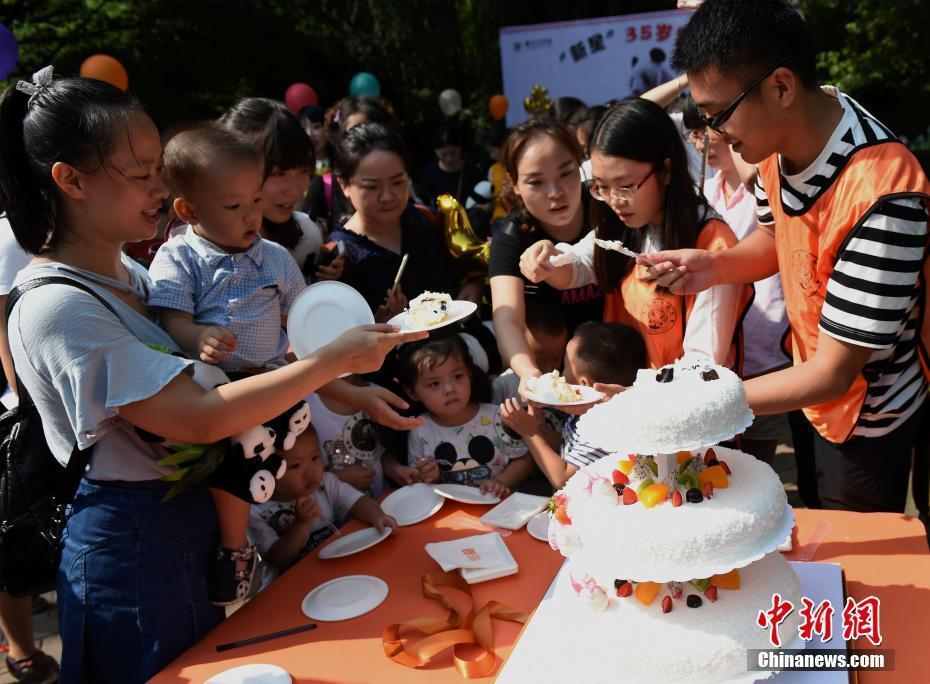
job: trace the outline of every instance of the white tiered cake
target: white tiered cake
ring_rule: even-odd
[[[789,537],[794,520],[781,483],[770,467],[745,453],[716,445],[744,430],[753,421],[740,380],[730,371],[699,358],[686,358],[657,371],[641,370],[633,387],[589,411],[579,422],[579,434],[586,441],[615,453],[578,472],[552,499],[549,542],[570,560],[555,594],[568,626],[552,654],[540,654],[552,679],[592,682],[722,682],[762,680],[772,673],[747,672],[747,650],[771,648],[767,632],[755,625],[759,612],[770,608],[774,592],[797,604],[801,589],[795,573],[775,549]],[[798,617],[793,613],[780,626],[788,635],[797,629]]]

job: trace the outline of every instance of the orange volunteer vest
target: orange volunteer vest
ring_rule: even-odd
[[[773,155],[758,166],[774,219],[775,239],[780,275],[790,327],[786,342],[795,365],[802,363],[813,356],[817,349],[821,311],[825,300],[828,280],[848,238],[868,218],[867,213],[879,198],[917,198],[930,203],[930,185],[916,159],[898,141],[888,141],[855,151],[829,187],[806,212],[798,216],[789,215],[782,204],[777,156]],[[867,382],[861,372],[846,394],[836,399],[804,408],[805,415],[823,437],[834,443],[843,443],[849,438],[857,422],[867,392]],[[927,297],[926,288],[930,274],[925,245],[923,269],[920,278],[921,296],[918,301],[921,337],[918,348],[925,374],[930,375],[927,351],[930,338],[930,316],[926,315]]]
[[[683,343],[687,321],[695,302],[695,295],[676,295],[663,288],[659,288],[655,281],[648,282],[641,280],[647,267],[637,264],[623,280],[620,287],[606,294],[605,301],[604,321],[621,323],[632,327],[640,333],[645,343],[649,365],[654,369],[671,363],[683,356]],[[738,240],[725,222],[713,217],[705,222],[698,236],[696,248],[714,251],[721,251],[737,245]],[[742,362],[742,319],[751,302],[754,291],[751,285],[746,285],[741,302],[741,315],[735,328],[727,364],[739,372]]]

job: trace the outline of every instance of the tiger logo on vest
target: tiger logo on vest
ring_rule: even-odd
[[[811,297],[821,289],[822,282],[817,275],[817,257],[813,254],[804,250],[797,250],[793,252],[792,261],[793,276],[805,296]]]
[[[663,297],[655,296],[648,301],[643,307],[641,314],[640,320],[644,322],[649,334],[659,334],[667,332],[674,326],[677,321],[678,314],[673,304]]]

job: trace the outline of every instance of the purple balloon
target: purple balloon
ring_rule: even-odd
[[[12,73],[18,62],[19,54],[18,45],[13,34],[8,27],[0,23],[0,79],[5,79]]]

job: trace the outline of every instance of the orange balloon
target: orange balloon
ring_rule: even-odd
[[[80,68],[80,76],[104,81],[124,91],[128,89],[128,73],[122,64],[111,56],[103,54],[97,54],[85,59]]]
[[[496,120],[503,119],[509,108],[509,102],[505,96],[501,94],[498,94],[491,97],[489,101],[489,111],[492,118]]]

